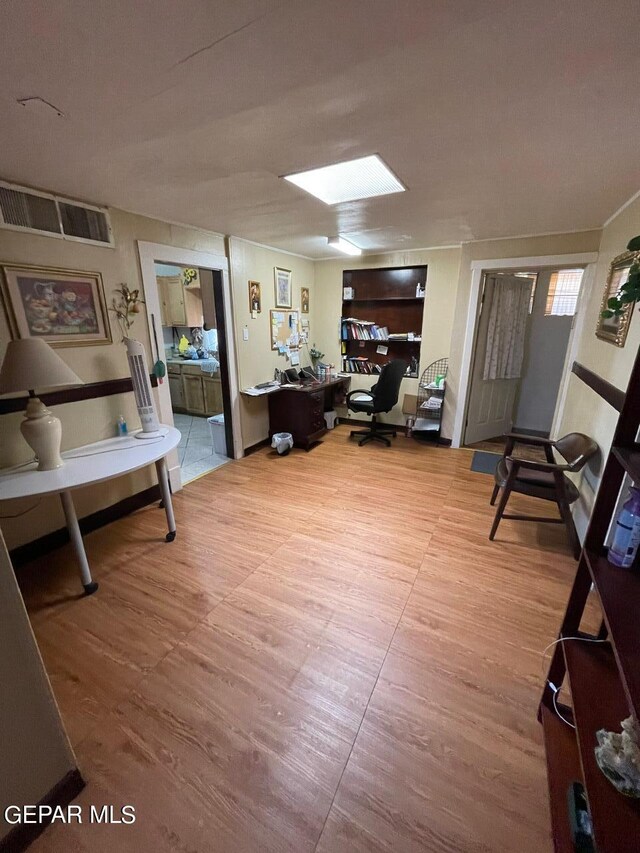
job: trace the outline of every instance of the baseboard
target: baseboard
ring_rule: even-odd
[[[443,446],[450,447],[452,443],[452,439],[450,438],[446,438],[441,436],[438,440],[437,444],[441,446]]]
[[[258,451],[262,448],[270,446],[270,439],[267,437],[256,443],[244,449],[244,455],[247,456],[252,454]]]
[[[104,526],[160,499],[160,490],[157,484],[128,497],[108,507],[91,514],[79,520],[80,530],[85,534]],[[10,555],[14,568],[18,568],[33,560],[61,547],[69,542],[69,534],[66,527],[44,535],[33,541],[17,547],[10,551]]]
[[[53,808],[57,806],[64,808],[83,791],[85,783],[78,769],[74,769],[68,773],[38,802],[37,806],[49,806]],[[0,853],[21,853],[29,847],[44,831],[51,821],[46,819],[42,822],[33,824],[21,824],[14,826],[4,838],[0,840]]]

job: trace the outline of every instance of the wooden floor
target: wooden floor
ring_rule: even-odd
[[[430,447],[399,436],[390,448],[354,445],[343,426],[313,450],[279,458],[267,449],[191,483],[175,499],[179,535],[173,544],[163,543],[164,513],[153,506],[86,537],[87,551],[101,590],[92,598],[75,598],[78,582],[71,552],[66,548],[23,570],[21,583],[43,656],[87,786],[80,803],[135,805],[135,826],[53,826],[33,845],[33,851],[228,853],[258,851],[485,853],[550,853],[544,758],[535,711],[541,688],[541,650],[554,638],[575,568],[561,528],[503,521],[496,542],[489,543],[491,476],[469,472],[472,451]],[[514,504],[532,509],[529,499],[513,496]]]

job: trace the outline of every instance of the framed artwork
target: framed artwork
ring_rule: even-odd
[[[301,287],[301,313],[305,314],[309,313],[309,287]]]
[[[112,341],[110,326],[107,313],[101,274],[97,272],[86,272],[54,268],[7,264],[2,266],[2,289],[12,334],[17,338],[40,337],[53,347],[108,344]]]
[[[278,267],[274,267],[275,287],[275,304],[277,308],[292,308],[292,271]]]
[[[596,336],[601,339],[610,342],[619,347],[624,347],[635,303],[629,303],[624,308],[622,314],[609,318],[604,318],[599,314],[596,330]],[[626,252],[613,259],[610,266],[600,311],[606,310],[608,299],[617,295],[623,284],[627,281],[632,264],[640,259],[640,252]]]
[[[261,313],[261,284],[256,281],[249,281],[248,283],[250,312]]]

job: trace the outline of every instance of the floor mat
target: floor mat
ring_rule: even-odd
[[[473,455],[470,470],[474,472],[492,475],[494,474],[501,455],[489,452],[481,451],[475,451]]]

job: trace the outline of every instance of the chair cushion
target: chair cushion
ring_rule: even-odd
[[[350,399],[348,403],[348,408],[353,411],[372,414],[374,402],[372,399],[363,397],[362,399]]]
[[[553,474],[549,472],[530,469],[520,468],[513,490],[525,494],[533,494],[540,497],[544,496],[540,492],[549,491],[548,499],[554,500],[556,484]],[[498,486],[504,487],[511,468],[511,463],[502,457],[497,464],[495,475],[495,481]],[[578,490],[569,478],[563,475],[568,499],[572,504],[579,496]]]

